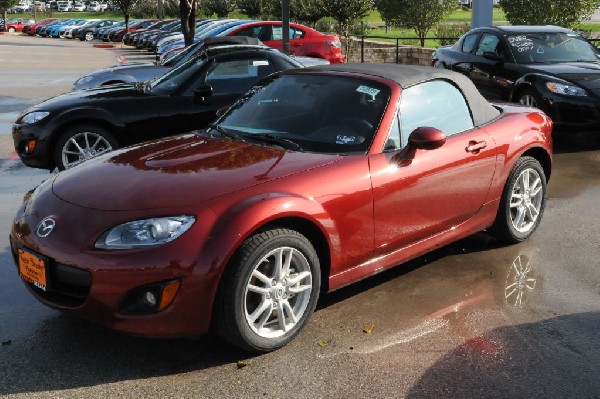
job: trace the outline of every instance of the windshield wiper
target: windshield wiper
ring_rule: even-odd
[[[276,144],[288,149],[299,151],[303,151],[303,148],[299,144],[292,140],[275,135],[267,133],[261,133],[259,134],[252,134],[250,137],[253,139],[257,139],[262,141]]]
[[[217,124],[213,123],[208,125],[209,128],[219,133],[222,137],[226,137],[232,139],[247,142],[246,138],[242,135],[231,130],[222,127]]]

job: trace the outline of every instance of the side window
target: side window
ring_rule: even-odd
[[[472,52],[475,46],[477,40],[478,34],[479,33],[471,33],[473,34],[466,35],[463,41],[462,46],[462,52],[467,53],[468,53]]]
[[[397,114],[393,122],[387,139],[384,148],[383,152],[390,151],[394,151],[402,148],[401,139],[400,134],[399,119]]]
[[[300,39],[304,38],[305,34],[306,33],[302,30],[291,27],[290,30],[290,39]]]
[[[409,135],[418,127],[433,127],[442,131],[447,137],[469,129],[473,127],[473,121],[465,99],[460,90],[450,82],[442,80],[435,80],[416,85],[403,90],[401,95],[400,114],[401,145],[407,145]]]
[[[245,92],[255,85],[258,81],[276,71],[274,65],[267,59],[240,59],[236,60],[230,60],[216,63],[207,76],[205,82],[212,86],[214,94],[233,93]]]
[[[260,39],[262,28],[261,26],[251,26],[238,32],[233,35],[235,36],[239,36],[250,37],[258,39]]]
[[[502,50],[502,46],[498,37],[492,34],[484,33],[479,43],[476,53],[476,55],[482,56],[486,52],[490,52],[494,53],[498,55],[504,55],[504,52]]]
[[[272,28],[272,40],[283,40],[283,35],[282,31],[283,29],[281,25],[275,26],[277,25],[273,25]],[[304,32],[300,30],[297,30],[292,27],[290,27],[290,31],[289,35],[290,39],[299,39],[304,37]]]

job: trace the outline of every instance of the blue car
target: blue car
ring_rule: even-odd
[[[83,19],[72,19],[70,20],[64,24],[55,26],[50,30],[48,32],[48,36],[55,38],[59,38],[60,36],[60,31],[64,31],[64,27],[75,25],[80,25],[82,24],[87,20]]]

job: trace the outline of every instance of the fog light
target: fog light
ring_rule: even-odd
[[[35,149],[36,145],[36,140],[29,140],[26,142],[25,149],[25,154],[29,155],[33,153]]]
[[[146,291],[143,295],[143,302],[148,306],[153,308],[156,306],[157,302],[157,298],[155,293],[151,291]]]

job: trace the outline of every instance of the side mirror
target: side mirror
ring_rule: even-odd
[[[492,61],[499,62],[503,62],[504,60],[504,58],[494,52],[484,52],[483,55],[484,58]]]
[[[408,144],[412,147],[418,149],[427,150],[431,150],[436,149],[444,145],[446,140],[446,136],[441,130],[431,127],[419,127],[413,131],[410,135],[408,140]]]
[[[194,98],[199,100],[204,101],[209,97],[212,96],[213,92],[212,86],[209,84],[203,84],[199,86],[193,91]]]

